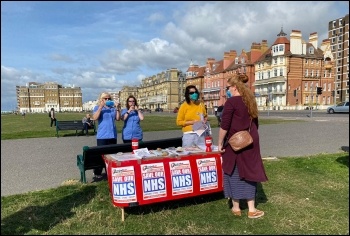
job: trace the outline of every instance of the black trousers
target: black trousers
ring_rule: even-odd
[[[51,118],[51,122],[50,126],[52,127],[53,123],[55,127],[56,125],[56,118]]]
[[[93,125],[89,126],[91,125],[88,125],[88,123],[84,123],[83,125],[83,129],[82,131],[84,134],[84,129],[86,132],[87,135],[88,133],[88,129],[92,129],[93,127]]]
[[[97,139],[97,146],[108,145],[113,144],[117,144],[117,139]],[[101,175],[103,168],[95,168],[97,169],[93,169],[94,176],[95,175]],[[107,174],[106,166],[104,167],[106,171]]]

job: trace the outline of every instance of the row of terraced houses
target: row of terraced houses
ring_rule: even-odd
[[[329,22],[328,29],[328,38],[323,40],[320,46],[317,32],[310,33],[307,42],[303,38],[302,31],[294,30],[288,35],[281,29],[272,45],[268,46],[267,40],[263,40],[259,43],[253,42],[249,51],[242,50],[238,53],[235,49],[223,53],[223,59],[207,58],[205,65],[198,65],[191,63],[185,73],[176,68],[168,69],[155,75],[144,78],[139,86],[134,87],[126,86],[111,95],[123,105],[130,94],[134,95],[138,100],[140,107],[152,109],[159,108],[166,110],[172,110],[184,101],[184,91],[186,86],[192,84],[196,86],[201,93],[201,99],[209,109],[225,103],[226,99],[226,78],[235,73],[246,73],[249,78],[248,86],[254,93],[260,110],[271,109],[279,110],[298,109],[317,105],[321,110],[332,104],[349,100],[349,15],[346,16]],[[92,101],[82,104],[81,88],[63,88],[59,85],[48,84],[35,87],[50,87],[43,90],[44,96],[42,103],[36,101],[34,95],[38,93],[33,86],[17,86],[18,110],[34,111],[33,104],[37,104],[35,112],[46,111],[52,107],[59,111],[72,111],[91,110],[97,101]],[[322,87],[322,94],[316,94],[316,87]]]

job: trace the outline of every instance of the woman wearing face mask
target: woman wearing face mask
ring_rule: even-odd
[[[112,99],[110,94],[106,92],[100,93],[98,104],[94,107],[93,112],[93,120],[98,121],[98,126],[96,138],[97,138],[97,146],[117,144],[117,127],[115,122],[120,120],[120,105],[117,105]],[[97,168],[93,170],[94,172],[94,179],[97,180],[102,178],[102,168]]]
[[[236,216],[242,216],[239,200],[247,200],[248,210],[247,214],[248,218],[258,218],[263,216],[264,212],[257,209],[255,200],[257,191],[257,183],[268,181],[265,171],[261,156],[258,129],[259,125],[258,120],[258,110],[256,101],[253,92],[245,85],[249,78],[244,74],[237,74],[227,79],[227,100],[224,106],[219,132],[218,141],[218,149],[222,154],[222,167],[224,174],[224,194],[226,198],[231,198],[233,207],[231,209],[232,214]],[[253,144],[239,151],[235,151],[225,142],[226,136],[228,139],[236,132],[250,129],[250,133],[253,139]]]
[[[205,123],[207,122],[207,113],[204,104],[199,101],[199,92],[197,88],[193,85],[188,85],[185,90],[185,101],[180,107],[178,111],[176,122],[177,125],[182,127],[183,134],[182,141],[182,146],[184,147],[201,146],[205,146],[205,132],[200,136],[195,132],[193,130],[193,124],[199,121]]]

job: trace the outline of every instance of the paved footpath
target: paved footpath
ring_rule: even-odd
[[[76,155],[82,153],[82,146],[96,146],[96,136],[74,136],[72,137],[62,137],[21,139],[17,140],[1,140],[1,196],[4,196],[58,187],[64,182],[68,180],[80,180],[80,173],[76,163]],[[306,119],[306,122],[292,122],[279,124],[261,125],[259,129],[260,136],[261,152],[263,157],[280,157],[312,155],[322,153],[332,153],[343,152],[341,149],[342,146],[349,148],[349,119],[342,119],[338,121],[316,118]],[[144,132],[144,141],[167,138],[178,137],[182,135],[181,130],[170,131]],[[213,128],[213,143],[217,145],[218,128]],[[92,181],[92,169],[86,172],[88,182]],[[120,132],[118,136],[120,139]]]

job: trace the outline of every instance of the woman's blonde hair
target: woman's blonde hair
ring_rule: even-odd
[[[98,99],[98,103],[99,103],[106,97],[110,97],[111,99],[111,97],[110,93],[106,92],[102,92],[99,97]]]
[[[247,86],[245,83],[249,80],[248,76],[245,74],[236,74],[231,77],[227,79],[227,83],[232,86],[235,86],[242,97],[243,102],[244,102],[248,109],[249,115],[253,118],[257,118],[258,116],[258,110],[256,101],[255,97],[253,93]]]

